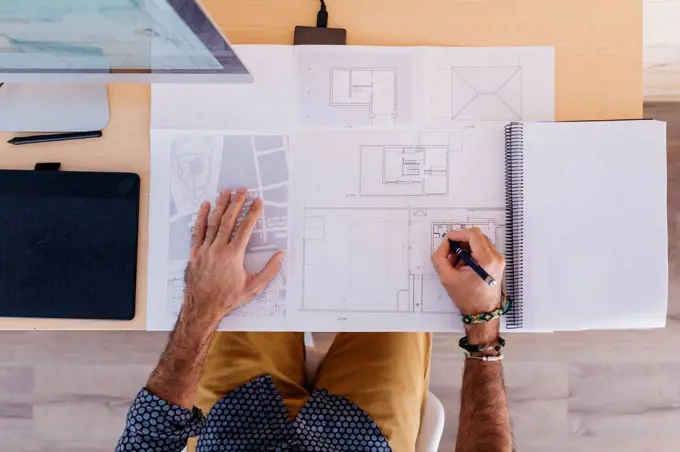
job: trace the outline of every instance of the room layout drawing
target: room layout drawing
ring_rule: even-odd
[[[397,117],[397,70],[388,68],[375,69],[369,68],[330,68],[330,106],[366,106],[371,125],[393,125]]]
[[[455,313],[456,309],[444,290],[430,261],[432,252],[441,244],[443,232],[478,226],[501,251],[505,243],[504,208],[487,209],[475,208],[461,209],[413,207],[383,208],[365,208],[309,207],[305,210],[304,227],[302,309],[313,311],[409,313]],[[328,278],[329,273],[335,277]]]
[[[433,253],[440,246],[442,239],[447,232],[468,229],[476,227],[490,239],[495,246],[500,241],[497,219],[491,215],[487,218],[477,217],[470,218],[464,221],[442,222],[435,222],[431,223],[432,229],[432,235],[431,252]]]
[[[450,153],[463,151],[463,132],[442,132],[428,131],[419,133],[418,142],[413,144],[365,145],[360,147],[360,184],[359,195],[364,196],[414,196],[447,195],[449,191]]]
[[[453,66],[448,69],[450,80],[450,109],[447,113],[447,117],[453,120],[485,121],[494,120],[505,120],[509,121],[522,119],[522,66]]]

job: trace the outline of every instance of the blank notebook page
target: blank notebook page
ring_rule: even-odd
[[[555,330],[664,327],[668,294],[667,224],[666,215],[666,123],[644,120],[627,121],[566,123],[524,123],[524,299],[537,309],[537,323]]]

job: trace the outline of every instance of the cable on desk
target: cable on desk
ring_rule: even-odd
[[[318,13],[317,14],[317,21],[316,26],[322,28],[327,28],[328,24],[328,14],[325,2],[325,0],[320,0],[321,2],[321,7]]]

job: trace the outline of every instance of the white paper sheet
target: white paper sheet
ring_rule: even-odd
[[[294,63],[293,47],[272,45],[243,45],[235,46],[245,65],[257,78],[256,83],[248,84],[154,84],[152,88],[151,115],[151,130],[167,129],[184,130],[207,130],[264,131],[268,133],[290,133],[295,124]]]
[[[617,121],[611,122],[555,123],[524,124],[524,306],[533,306],[539,322],[557,330],[664,327],[668,300],[668,280],[666,198],[667,191],[665,123],[654,121]]]
[[[254,269],[260,267],[277,248],[287,250],[286,269],[261,298],[225,320],[220,328],[237,330],[394,331],[449,331],[462,329],[454,305],[449,301],[430,264],[430,256],[445,230],[479,226],[501,250],[504,246],[504,125],[513,110],[525,118],[553,120],[553,50],[544,48],[470,49],[335,47],[236,46],[236,50],[257,79],[253,86],[179,85],[154,85],[152,89],[152,172],[147,329],[171,329],[182,297],[182,275],[188,253],[190,230],[200,201],[214,198],[221,188],[243,185],[265,201],[265,214],[247,259]],[[454,81],[434,73],[440,69],[438,62],[447,65],[507,68],[488,71],[488,86],[480,86],[464,118],[440,117],[443,104],[454,109]],[[516,105],[517,76],[532,82],[535,90],[521,88],[521,108],[509,109],[504,104]],[[429,101],[429,96],[438,89],[447,94],[439,105]],[[477,122],[477,113],[480,119],[494,118],[504,122]],[[511,62],[522,74],[508,71]]]

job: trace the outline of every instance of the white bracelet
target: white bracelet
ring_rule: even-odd
[[[499,362],[503,360],[504,356],[501,351],[498,356],[484,356],[476,357],[478,356],[473,356],[467,353],[465,354],[467,359],[475,359],[487,362]]]

